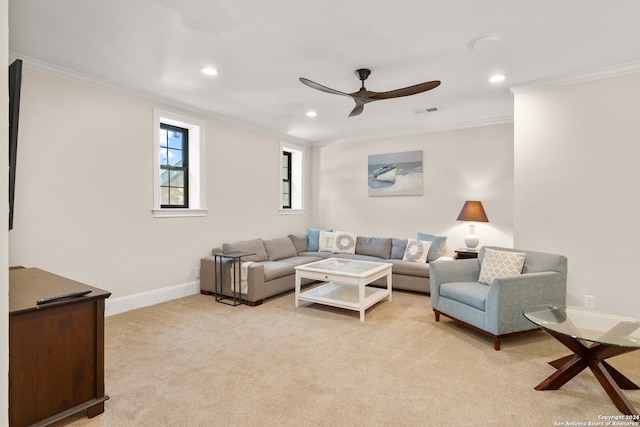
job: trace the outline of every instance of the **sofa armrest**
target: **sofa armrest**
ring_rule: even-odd
[[[486,329],[493,333],[500,334],[520,330],[532,329],[536,326],[528,321],[522,314],[522,309],[532,305],[547,304],[566,305],[567,276],[562,273],[552,271],[546,272],[530,273],[494,279],[490,286],[485,309],[487,316],[487,322]]]
[[[209,257],[201,258],[200,263],[200,287],[201,291],[212,293],[216,290],[215,289],[214,256]]]
[[[264,299],[266,294],[265,290],[264,275],[264,264],[256,261],[249,265],[247,271],[248,275],[247,279],[248,293],[242,297],[252,302],[260,301]]]
[[[435,261],[430,263],[430,288],[431,304],[434,309],[438,309],[439,292],[440,286],[445,283],[456,282],[472,282],[478,280],[480,271],[480,265],[477,259],[464,259],[450,262],[446,261]]]
[[[243,294],[242,298],[252,302],[263,300],[266,294],[264,280],[264,265],[259,262],[254,262],[247,268],[247,288],[248,286],[247,294]],[[200,263],[200,290],[210,293],[215,293],[218,277],[215,273],[215,256],[201,258]],[[228,259],[223,259],[223,284],[222,291],[224,295],[231,296],[231,273],[230,269],[232,261]],[[218,260],[218,268],[220,266]],[[217,273],[220,274],[220,269]]]
[[[219,277],[216,275],[215,256],[209,256],[200,259],[200,290],[210,293],[214,293],[216,289],[216,285]],[[229,283],[229,269],[226,259],[222,264],[227,267],[222,271],[223,275],[223,283]],[[218,268],[220,268],[220,263],[218,260]],[[218,275],[220,274],[220,270],[218,270]]]

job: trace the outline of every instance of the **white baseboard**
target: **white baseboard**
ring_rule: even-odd
[[[180,284],[126,296],[114,298],[107,298],[105,306],[105,316],[109,316],[114,315],[135,309],[149,306],[161,303],[167,301],[192,295],[200,293],[200,281],[187,282],[189,283]]]

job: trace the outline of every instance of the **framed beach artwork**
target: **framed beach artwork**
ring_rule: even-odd
[[[423,189],[423,152],[421,151],[415,151],[370,155],[368,157],[368,196],[395,196],[422,195]]]

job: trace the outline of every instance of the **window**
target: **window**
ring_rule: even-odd
[[[280,180],[279,186],[281,186],[279,208],[282,213],[304,213],[303,200],[303,176],[304,154],[304,148],[288,144],[281,143],[280,150],[281,167]]]
[[[282,173],[282,208],[287,209],[291,209],[291,189],[292,185],[291,178],[291,163],[292,153],[287,151],[282,151],[282,164],[283,168]]]
[[[154,203],[152,211],[155,217],[203,216],[206,214],[204,186],[205,182],[204,153],[204,122],[190,118],[154,109],[154,189],[153,193]]]
[[[189,208],[188,177],[189,173],[188,156],[188,137],[189,133],[188,129],[181,128],[164,124],[160,124],[160,174],[161,208]]]

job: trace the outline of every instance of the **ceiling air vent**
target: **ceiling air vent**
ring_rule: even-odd
[[[429,108],[423,108],[414,110],[415,115],[416,114],[420,114],[436,112],[438,111],[438,108],[436,107],[433,107]]]

